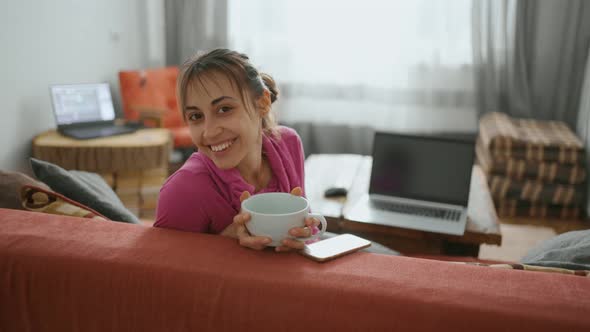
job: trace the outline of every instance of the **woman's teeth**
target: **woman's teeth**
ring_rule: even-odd
[[[213,146],[213,145],[210,146],[211,150],[215,152],[220,152],[225,150],[232,145],[234,141],[232,140],[231,140],[221,144]]]

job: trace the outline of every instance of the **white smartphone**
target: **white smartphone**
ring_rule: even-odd
[[[303,255],[317,261],[321,262],[333,259],[359,250],[370,246],[371,242],[367,240],[351,234],[342,234],[334,237],[316,242],[305,246],[304,249],[298,252]]]

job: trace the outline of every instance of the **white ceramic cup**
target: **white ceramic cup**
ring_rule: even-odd
[[[241,203],[242,211],[251,214],[251,219],[246,224],[248,231],[255,236],[265,236],[269,237],[273,240],[268,246],[280,246],[283,239],[290,238],[302,241],[306,241],[316,239],[324,233],[327,227],[326,219],[322,215],[309,213],[309,203],[307,199],[287,193],[281,193],[274,192],[258,194],[250,197]],[[318,219],[321,223],[321,228],[319,232],[307,238],[301,238],[292,236],[288,233],[291,228],[305,226],[305,220],[308,216]]]

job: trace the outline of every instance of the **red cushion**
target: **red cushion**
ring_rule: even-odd
[[[160,110],[162,119],[163,127],[168,128],[177,128],[185,125],[178,108],[176,97],[176,81],[179,71],[178,67],[165,67],[152,69],[123,71],[119,72],[119,80],[124,113],[126,119],[133,120],[137,120],[139,117],[138,109],[147,108]]]
[[[194,145],[191,138],[190,133],[188,126],[182,126],[184,127],[180,127],[171,129],[172,135],[173,135],[174,145],[175,148],[187,148],[194,147]]]
[[[590,279],[582,277],[558,274],[494,269],[429,260],[358,252],[327,263],[316,263],[295,253],[279,254],[269,250],[260,252],[240,247],[234,240],[217,235],[197,234],[114,222],[81,223],[75,218],[12,210],[0,209],[0,331],[90,331],[190,331],[303,330],[342,331],[346,330],[415,331],[506,331],[590,331]]]

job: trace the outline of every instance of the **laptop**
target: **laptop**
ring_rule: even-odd
[[[63,135],[78,139],[88,139],[130,133],[134,132],[137,128],[129,126],[115,124],[115,113],[109,85],[106,83],[90,84],[51,85],[50,89],[53,108],[58,130]]]
[[[464,235],[467,218],[467,208],[474,157],[475,144],[473,139],[436,136],[423,136],[376,132],[373,149],[373,160],[369,188],[369,193],[356,202],[345,214],[345,219],[431,232],[458,235]]]

